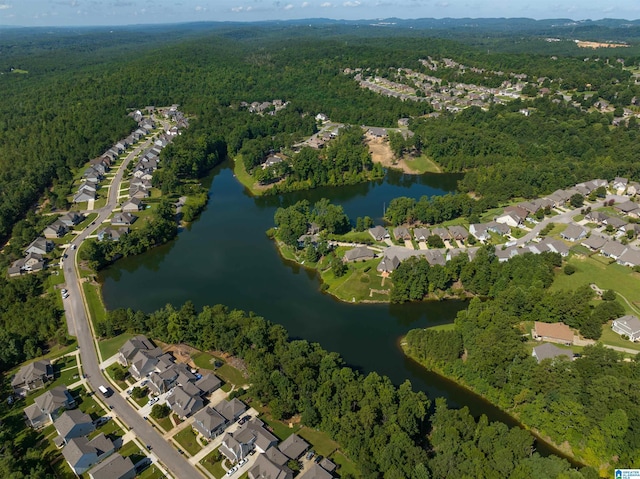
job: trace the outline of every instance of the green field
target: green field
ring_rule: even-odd
[[[340,451],[336,451],[330,458],[338,467],[337,471],[342,478],[347,474],[351,475],[357,479],[361,479],[361,474],[353,462],[349,459]]]
[[[252,193],[252,195],[259,196],[265,191],[257,188],[256,187],[256,181],[246,170],[241,155],[238,155],[233,161],[234,166],[233,169],[236,179]]]
[[[338,449],[339,445],[329,437],[326,433],[306,427],[301,428],[297,434],[311,444],[311,447],[316,453],[327,457]]]
[[[603,325],[603,332],[600,340],[605,344],[630,349],[636,350],[640,352],[640,343],[636,343],[623,338],[618,334],[614,332],[609,325]]]
[[[224,477],[226,472],[222,466],[222,461],[214,461],[213,457],[218,449],[215,449],[203,459],[200,463],[204,468],[216,478],[220,478]]]
[[[85,281],[82,284],[90,317],[93,323],[98,322],[104,322],[106,319],[106,310],[101,298],[99,285],[90,283]]]
[[[225,382],[230,383],[238,387],[245,385],[248,383],[242,372],[238,369],[228,364],[225,364],[219,368],[215,369],[215,374],[225,381]]]
[[[329,287],[327,291],[337,298],[347,302],[376,301],[388,301],[389,297],[387,294],[375,293],[371,294],[371,290],[390,290],[391,286],[391,282],[389,278],[384,279],[384,285],[382,285],[382,278],[379,274],[376,269],[379,259],[374,259],[363,262],[350,263],[346,274],[341,277],[336,277],[332,271],[328,270],[322,273],[322,279]]]
[[[404,160],[406,165],[417,174],[430,173],[442,173],[442,170],[439,165],[426,155],[424,154],[416,158],[405,157]]]
[[[112,338],[100,341],[98,345],[103,359],[107,359],[117,353],[118,351],[126,341],[134,336],[134,334],[124,333]]]
[[[299,432],[301,426],[298,424],[294,425],[294,427],[290,427],[286,424],[281,421],[273,419],[269,413],[265,413],[258,418],[263,421],[271,428],[271,432],[281,440],[284,440],[292,434]]]

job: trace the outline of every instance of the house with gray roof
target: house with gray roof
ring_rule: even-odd
[[[407,227],[403,226],[399,226],[393,229],[393,231],[395,239],[399,241],[404,240],[402,241],[411,240],[411,235]]]
[[[400,265],[400,261],[397,256],[393,255],[389,257],[385,255],[378,265],[377,267],[377,271],[383,273],[390,273],[394,271]]]
[[[613,207],[618,211],[619,211],[629,216],[634,218],[638,218],[640,214],[640,208],[638,204],[632,201],[627,201],[616,205]]]
[[[118,362],[123,366],[130,366],[133,359],[138,352],[142,350],[153,350],[157,348],[145,335],[138,335],[127,340],[118,352]]]
[[[612,183],[612,188],[614,191],[615,189],[618,194],[622,194],[626,191],[628,183],[628,179],[627,178],[619,177],[615,177]]]
[[[309,448],[311,446],[306,441],[296,434],[291,434],[288,438],[281,442],[278,448],[287,458],[295,460],[299,459]]]
[[[305,469],[303,473],[299,477],[299,479],[333,479],[333,475],[318,464],[312,463],[309,467]]]
[[[265,454],[260,454],[254,463],[253,467],[248,472],[249,479],[293,479],[293,472],[285,465],[277,465],[268,459]]]
[[[503,248],[496,248],[495,253],[496,257],[497,257],[499,262],[505,262],[514,257],[520,255],[520,250],[516,246],[513,246],[502,249]]]
[[[597,234],[593,234],[582,242],[582,244],[587,247],[593,251],[598,251],[606,244],[608,240],[607,238]]]
[[[50,360],[47,359],[43,360],[38,360],[21,367],[11,381],[11,385],[15,394],[24,395],[29,391],[35,390],[44,387],[46,383],[54,378],[53,368]]]
[[[640,266],[640,250],[630,247],[628,247],[620,256],[617,260],[617,263],[626,266],[633,267]]]
[[[599,225],[604,223],[609,217],[607,214],[600,211],[590,211],[585,215],[585,219],[588,221],[594,222]]]
[[[423,255],[427,261],[431,266],[435,265],[439,265],[443,266],[446,264],[446,260],[441,250],[435,249],[429,249],[431,250],[426,250],[422,252]]]
[[[487,231],[493,232],[500,235],[506,235],[510,233],[511,229],[508,225],[503,223],[499,223],[495,221],[493,221],[488,223],[487,222],[486,227]]]
[[[335,463],[334,463],[326,457],[319,462],[319,464],[325,471],[331,472],[335,471],[337,467]]]
[[[625,227],[628,222],[621,218],[620,218],[614,216],[607,218],[603,223],[611,226],[615,229],[621,229]]]
[[[139,380],[153,372],[158,362],[158,357],[162,355],[162,352],[160,348],[156,348],[151,350],[142,350],[138,351],[131,361],[131,365],[129,369],[130,374],[137,380]]]
[[[366,246],[360,246],[347,251],[346,251],[343,257],[343,261],[346,262],[364,261],[369,260],[375,258],[375,253]]]
[[[448,228],[449,234],[451,238],[460,241],[466,241],[468,237],[469,233],[468,232],[463,226],[459,225],[455,225]]]
[[[145,208],[142,202],[139,198],[131,198],[123,204],[121,208],[122,212],[136,212],[141,210]]]
[[[439,237],[444,241],[447,241],[451,239],[450,233],[449,233],[448,229],[441,227],[437,227],[432,229],[432,235],[435,235]]]
[[[168,397],[166,401],[171,408],[181,419],[185,419],[191,416],[204,407],[204,403],[200,395],[200,391],[189,391],[185,390],[185,386],[177,386],[174,391],[173,394]]]
[[[238,432],[234,433],[226,433],[223,437],[219,450],[221,454],[225,456],[232,464],[236,463],[247,457],[254,448],[255,436],[246,437],[248,442],[244,442],[234,436],[240,433]]]
[[[373,239],[377,241],[383,241],[386,239],[390,238],[390,236],[386,228],[383,227],[379,225],[376,226],[368,230]]]
[[[540,242],[547,247],[549,251],[560,254],[561,256],[566,257],[568,256],[570,251],[566,244],[561,241],[549,238],[547,238]]]
[[[417,241],[421,242],[425,242],[431,234],[429,229],[427,228],[414,228],[413,233],[414,233],[414,237]]]
[[[35,253],[39,254],[44,255],[53,250],[54,246],[53,242],[48,240],[43,237],[38,237],[31,243],[29,245],[25,250],[25,254],[31,253]]]
[[[85,436],[89,434],[95,430],[95,426],[90,416],[77,409],[73,409],[62,413],[54,422],[54,426],[58,434],[58,440],[59,444],[64,444],[73,438]]]
[[[553,359],[559,357],[565,357],[566,359],[573,360],[574,356],[572,351],[568,349],[563,349],[556,346],[550,343],[545,343],[541,345],[534,348],[533,349],[532,355],[537,361],[539,363],[546,359]]]
[[[85,437],[71,438],[61,453],[75,474],[79,475],[85,473],[93,466],[109,456],[115,451],[115,447],[112,441],[106,437],[103,433],[90,440]]]
[[[97,236],[97,241],[118,241],[123,236],[129,233],[130,231],[128,227],[115,227],[109,226],[98,231]]]
[[[59,238],[65,235],[68,231],[68,227],[64,223],[59,220],[55,220],[52,224],[48,225],[43,231],[44,237],[48,239],[55,238]]]
[[[114,453],[92,469],[88,473],[90,479],[134,479],[136,476],[136,469],[130,457],[124,457],[117,453]]]
[[[600,252],[603,256],[612,258],[616,260],[622,255],[627,248],[626,246],[614,240],[609,240],[600,250]]]
[[[96,199],[96,194],[97,193],[84,190],[83,191],[79,191],[73,198],[73,202],[76,203],[81,203]]]
[[[77,225],[82,222],[86,218],[83,214],[76,212],[71,211],[59,217],[59,220],[69,228]]]
[[[48,424],[54,421],[66,410],[76,407],[76,401],[65,386],[56,386],[35,398],[35,403],[25,408],[24,412],[31,427],[37,428]]]
[[[230,423],[225,418],[214,409],[207,406],[199,411],[193,416],[194,420],[192,424],[192,427],[206,438],[210,439],[223,433],[226,427]]]
[[[212,374],[204,374],[200,379],[195,382],[195,386],[199,388],[201,392],[201,394],[206,395],[210,394],[220,388],[222,384],[222,382],[216,375]]]
[[[495,220],[498,223],[505,224],[511,227],[518,227],[523,223],[523,219],[513,212],[506,212],[501,215],[497,216]]]
[[[247,407],[242,401],[237,398],[233,398],[232,400],[228,400],[224,399],[221,402],[214,406],[214,409],[224,417],[227,421],[232,422],[236,421],[247,409]]]
[[[133,224],[138,218],[138,217],[130,213],[126,212],[115,213],[110,223],[114,226],[129,226]]]
[[[478,240],[482,242],[486,241],[490,239],[490,235],[487,229],[487,224],[471,224],[469,228],[470,234],[474,236]]]
[[[622,336],[627,336],[629,340],[635,342],[640,340],[640,320],[636,316],[632,315],[626,315],[617,319],[612,322],[612,330],[618,334]]]
[[[263,453],[267,451],[270,447],[274,447],[279,443],[278,438],[271,433],[264,427],[264,423],[260,420],[256,418],[253,418],[247,422],[236,432],[236,436],[238,439],[246,442],[250,440],[258,452]]]
[[[569,223],[564,231],[559,234],[564,239],[568,241],[574,242],[586,237],[587,233],[586,229],[574,223]]]

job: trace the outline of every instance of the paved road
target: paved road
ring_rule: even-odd
[[[68,248],[68,257],[63,260],[64,276],[70,297],[64,301],[65,312],[70,331],[74,332],[77,337],[81,355],[83,371],[94,392],[98,390],[98,386],[109,384],[100,369],[96,346],[82,298],[81,288],[76,263],[77,249]],[[144,420],[132,406],[119,394],[114,394],[109,398],[100,398],[112,408],[114,412],[135,434],[143,443],[151,446],[156,456],[160,458],[165,467],[178,479],[186,478],[201,477],[201,473],[171,446],[151,425],[148,421]],[[119,187],[127,165],[139,151],[148,146],[151,141],[147,141],[132,152],[123,162],[113,180],[109,192],[107,205],[98,211],[98,218],[73,240],[72,244],[77,246],[98,228],[102,222],[106,220],[116,205]]]

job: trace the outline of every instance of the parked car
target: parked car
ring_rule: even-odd
[[[158,397],[154,397],[150,399],[148,403],[149,405],[153,405],[157,402],[158,402],[160,398]]]
[[[315,463],[319,463],[323,458],[323,456],[322,455],[318,455],[314,460]]]
[[[245,458],[241,460],[238,465],[238,468],[242,467],[242,466],[248,462],[248,458]]]
[[[306,459],[308,460],[312,459],[315,454],[316,453],[312,450],[310,450],[306,455]]]

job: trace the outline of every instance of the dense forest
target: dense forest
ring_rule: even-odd
[[[410,478],[414,479],[451,477],[452,470],[461,472],[461,477],[483,477],[546,478],[558,477],[595,479],[597,475],[591,469],[573,470],[567,462],[556,457],[544,458],[534,451],[532,435],[517,428],[509,430],[504,424],[490,424],[482,417],[477,423],[467,410],[451,411],[440,400],[433,415],[430,411],[430,402],[424,393],[412,391],[409,381],[396,388],[390,380],[375,373],[363,375],[346,366],[337,354],[325,351],[317,344],[301,340],[290,340],[283,328],[254,315],[220,306],[205,307],[199,313],[190,302],[177,309],[169,305],[151,314],[123,309],[111,311],[105,321],[97,325],[98,333],[109,336],[126,332],[143,333],[169,343],[185,342],[203,350],[223,350],[245,359],[250,375],[250,394],[269,407],[275,418],[288,418],[299,413],[303,424],[322,430],[338,441],[343,449],[357,464],[364,478]]]
[[[470,387],[558,444],[566,442],[579,459],[600,468],[605,473],[615,467],[639,467],[637,452],[640,447],[640,437],[633,425],[640,416],[638,392],[639,370],[637,360],[623,361],[620,353],[600,346],[587,346],[581,357],[571,361],[558,359],[535,362],[523,336],[525,323],[561,321],[579,330],[587,338],[600,338],[603,323],[624,314],[624,308],[614,300],[595,300],[593,291],[587,286],[574,291],[548,291],[553,279],[552,267],[558,265],[552,256],[523,255],[499,264],[488,250],[481,249],[477,257],[462,268],[459,275],[464,287],[489,299],[473,299],[467,310],[458,313],[453,331],[413,330],[406,337],[407,352],[427,367],[438,370]],[[394,275],[395,288],[416,284],[432,285],[433,277],[440,278],[428,266],[403,262]],[[426,279],[415,281],[419,274]]]

